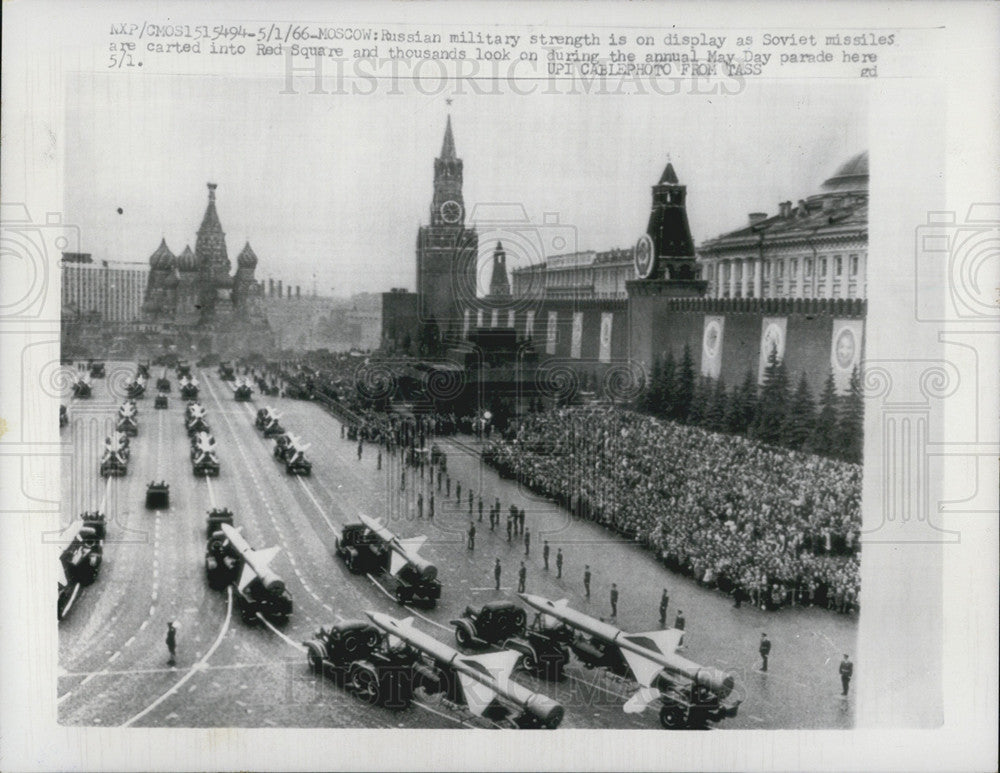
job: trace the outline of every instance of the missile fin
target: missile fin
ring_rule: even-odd
[[[280,550],[280,546],[272,546],[274,547],[253,551],[255,562],[259,562],[264,568],[273,560]]]
[[[521,656],[519,652],[511,650],[502,650],[497,652],[461,657],[459,660],[474,669],[485,674],[496,681],[503,688],[517,664]]]
[[[628,634],[624,638],[641,647],[666,655],[675,653],[680,645],[684,632],[678,629],[670,628],[642,633]]]
[[[257,576],[248,563],[244,562],[241,575],[238,584],[238,589],[241,591],[245,589],[247,585],[253,581]]]
[[[630,714],[641,713],[655,700],[660,696],[659,690],[649,687],[641,687],[623,706],[624,712]]]
[[[416,553],[426,541],[427,537],[425,536],[418,536],[399,540],[401,546],[408,552]]]
[[[407,563],[406,559],[394,551],[390,552],[390,572],[394,577]]]
[[[459,671],[458,675],[467,707],[475,716],[482,716],[498,694],[492,689]]]
[[[626,649],[620,649],[621,654],[624,656],[638,683],[645,687],[649,687],[656,676],[663,668],[662,665]]]

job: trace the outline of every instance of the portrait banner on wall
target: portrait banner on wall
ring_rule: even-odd
[[[784,359],[787,323],[787,318],[765,317],[762,322],[762,328],[759,361],[758,384],[763,383],[765,373],[772,350],[776,353],[779,362]]]
[[[605,363],[610,362],[611,356],[611,347],[614,312],[602,312],[601,319],[599,346],[599,361]]]
[[[557,339],[557,321],[558,315],[556,311],[549,311],[547,320],[546,343],[546,353],[551,355],[555,354]]]
[[[577,359],[581,357],[583,320],[583,312],[574,312],[572,322],[571,353],[571,357]]]
[[[481,328],[483,325],[483,310],[477,310],[477,320],[476,322],[477,328]]]
[[[719,378],[721,371],[723,337],[725,322],[725,316],[706,316],[704,320],[703,335],[703,347],[701,363],[701,375],[715,379]]]
[[[507,327],[511,328],[515,327],[515,310],[509,310],[507,316]]]
[[[525,325],[525,337],[530,339],[534,337],[535,310],[529,310],[526,312]]]
[[[490,325],[492,329],[498,327],[498,312],[495,308],[491,313],[491,323]]]
[[[861,355],[863,328],[862,320],[844,319],[833,319],[830,362],[836,388],[839,393],[847,391],[853,369],[861,364]]]

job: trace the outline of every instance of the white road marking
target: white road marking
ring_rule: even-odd
[[[207,661],[219,646],[229,627],[232,615],[233,598],[231,585],[227,590],[227,611],[224,623],[215,641],[203,657],[193,666],[187,672],[177,683],[143,710],[120,725],[122,727],[130,726],[150,712],[173,694],[197,672],[197,666]]]
[[[140,631],[144,630],[148,625],[150,621],[151,620],[147,619],[143,621],[143,622],[140,626]]]
[[[109,663],[113,662],[118,659],[121,655],[121,650],[117,651],[110,657],[108,661]]]
[[[134,635],[131,637],[126,641],[124,646],[127,647],[131,645],[134,641],[135,640],[135,636]]]

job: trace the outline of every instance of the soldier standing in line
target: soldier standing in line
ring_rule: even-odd
[[[468,513],[470,517],[473,515],[473,508],[474,502],[473,491],[470,489],[468,492],[467,500],[468,502]]]
[[[451,486],[450,475],[445,475],[446,487],[446,497],[450,497],[451,490]]]
[[[441,489],[442,479],[443,475],[441,471],[442,470],[438,470],[437,475],[437,490],[440,491]]]
[[[839,665],[839,672],[842,684],[842,696],[847,697],[850,683],[853,674],[853,664],[850,660],[848,654],[844,653],[843,659]]]
[[[174,621],[170,621],[168,624],[166,638],[166,643],[170,656],[168,662],[169,665],[173,666],[176,662],[175,658],[176,644],[176,625]]]
[[[513,529],[512,519],[509,514],[506,522],[507,528],[507,540],[509,544],[512,540],[512,527]]]
[[[500,561],[498,557],[495,560],[494,570],[495,584],[495,589],[500,591],[500,584],[502,569]]]
[[[377,470],[381,470],[382,466],[382,456],[381,449],[379,449],[377,453]]]
[[[363,440],[359,439],[357,450],[357,458],[359,462],[362,459],[363,447]]]
[[[401,472],[401,479],[400,490],[405,492],[406,482],[406,472],[404,468]]]
[[[519,580],[518,589],[518,593],[525,593],[526,577],[526,569],[525,564],[521,560],[518,575]]]
[[[674,623],[673,627],[677,629],[682,631],[685,629],[685,625],[686,621],[681,610],[678,610]]]
[[[468,532],[468,544],[467,546],[469,550],[475,550],[475,539],[476,531],[475,524],[470,521],[470,526]]]
[[[661,627],[664,627],[666,623],[666,618],[669,599],[668,589],[664,588],[659,605],[659,618]]]
[[[527,557],[530,552],[530,536],[531,536],[529,531],[525,531],[524,534],[525,556]]]
[[[429,502],[428,515],[429,519],[433,520],[435,511],[435,499],[432,491],[429,496]]]
[[[563,556],[561,548],[558,548],[556,558],[557,578],[561,578],[562,574],[563,564]]]
[[[615,618],[617,617],[617,606],[619,595],[616,583],[612,583],[610,594],[610,600],[612,612],[610,617]]]
[[[418,493],[417,500],[417,505],[418,519],[422,519],[423,515],[423,497],[422,493]]]
[[[481,493],[478,498],[478,521],[482,523],[483,517],[484,504]]]
[[[525,528],[525,524],[526,510],[522,507],[519,512],[519,526],[522,533],[524,532]]]
[[[546,539],[543,546],[543,555],[544,567],[545,571],[549,571],[549,560],[550,550],[549,543]]]
[[[585,570],[583,578],[584,582],[586,598],[589,599],[590,597],[591,571],[589,565],[585,565]]]
[[[760,670],[763,672],[767,672],[768,668],[768,658],[771,647],[771,643],[766,634],[767,633],[762,633],[759,648],[759,653],[762,659],[762,662]]]

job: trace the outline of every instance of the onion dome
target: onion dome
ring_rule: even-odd
[[[175,261],[175,257],[168,247],[163,237],[159,246],[149,258],[149,262],[151,269],[169,269],[173,267]]]
[[[851,158],[838,169],[835,174],[823,183],[822,190],[828,192],[867,191],[869,180],[868,152],[864,151]]]
[[[179,270],[184,271],[193,271],[197,269],[197,261],[194,253],[188,244],[176,260],[176,263]]]
[[[237,258],[238,267],[243,268],[254,269],[257,265],[258,259],[248,242],[247,242]]]

